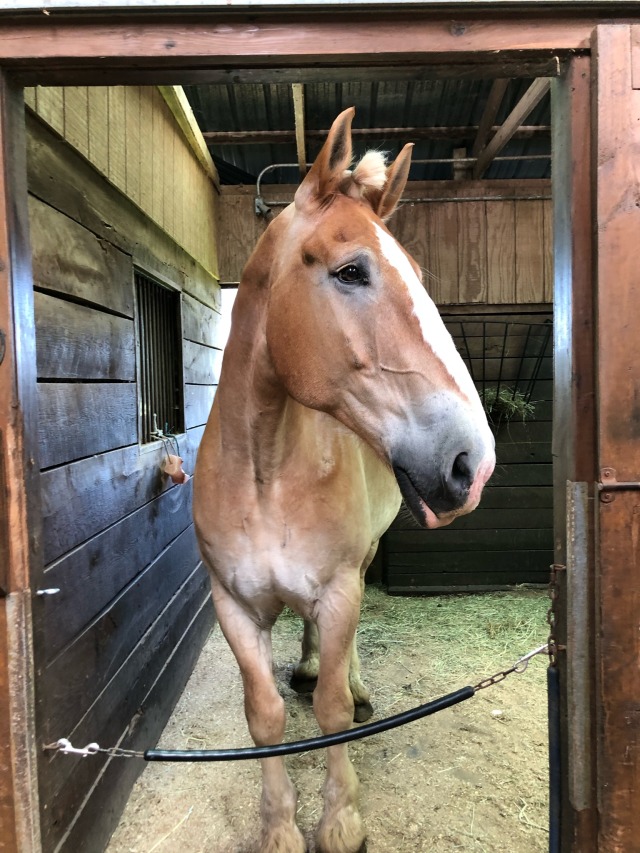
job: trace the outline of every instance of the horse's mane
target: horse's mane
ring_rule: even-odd
[[[387,177],[386,153],[374,150],[369,150],[352,169],[345,174],[345,182],[342,186],[342,191],[349,195],[355,195],[368,198],[381,192],[385,185]]]

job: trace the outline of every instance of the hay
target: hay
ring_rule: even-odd
[[[519,391],[505,386],[499,390],[494,387],[488,387],[481,392],[481,396],[485,410],[491,422],[497,425],[504,421],[508,422],[516,418],[524,422],[535,415],[535,404],[530,401]]]
[[[548,634],[546,615],[549,604],[546,591],[517,587],[513,591],[468,595],[443,595],[424,597],[390,597],[379,586],[366,586],[358,635],[358,646],[365,676],[386,658],[408,652],[415,660],[415,673],[420,681],[425,680],[427,694],[433,694],[427,685],[442,685],[453,689],[468,683],[474,683],[515,662],[518,658],[546,641]],[[290,638],[301,636],[301,621],[290,611],[285,611],[276,628],[277,633]],[[412,688],[416,687],[416,679],[412,679]]]

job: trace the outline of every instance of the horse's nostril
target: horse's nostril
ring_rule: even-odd
[[[461,490],[466,490],[470,488],[473,480],[472,472],[469,463],[468,455],[465,451],[457,455],[453,463],[451,474],[451,483]]]

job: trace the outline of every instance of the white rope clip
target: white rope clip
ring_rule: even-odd
[[[58,749],[58,751],[64,754],[76,754],[85,757],[96,754],[101,750],[97,743],[93,742],[82,748],[75,748],[68,739],[63,738],[58,740],[56,745]]]

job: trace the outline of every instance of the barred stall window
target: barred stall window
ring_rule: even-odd
[[[141,423],[141,443],[152,442],[159,432],[173,434],[184,431],[184,419],[181,346],[180,293],[160,284],[139,272],[135,272],[135,279],[137,302],[137,328],[139,351],[139,380]]]

